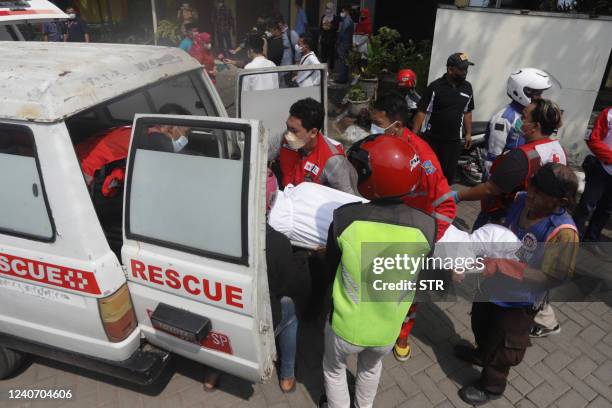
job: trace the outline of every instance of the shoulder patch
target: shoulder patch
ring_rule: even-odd
[[[436,172],[436,168],[431,161],[432,160],[428,160],[423,163],[422,162],[422,167],[425,171],[427,175],[430,175]]]

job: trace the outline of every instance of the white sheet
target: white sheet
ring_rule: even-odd
[[[287,236],[294,244],[308,248],[317,248],[326,246],[328,230],[333,218],[333,211],[342,205],[353,202],[369,202],[366,199],[339,191],[316,183],[305,182],[296,186],[290,185],[286,187],[284,191],[279,191],[273,207],[270,211],[268,222],[273,228]]]

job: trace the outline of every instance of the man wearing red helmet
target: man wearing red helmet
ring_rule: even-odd
[[[349,152],[349,159],[359,174],[358,191],[372,202],[347,204],[335,210],[327,244],[327,258],[330,268],[335,274],[332,296],[333,308],[325,329],[325,346],[323,365],[326,399],[322,399],[320,406],[347,407],[351,404],[346,378],[346,361],[350,354],[358,354],[355,406],[372,407],[382,370],[382,359],[392,349],[401,325],[415,295],[413,290],[392,286],[405,277],[416,281],[419,271],[418,267],[405,274],[400,266],[387,266],[381,270],[381,260],[389,261],[395,256],[420,257],[428,255],[433,249],[436,230],[435,219],[417,209],[405,205],[401,198],[413,190],[424,170],[419,165],[420,159],[412,145],[405,140],[387,135],[372,135],[353,146]]]
[[[401,69],[397,75],[397,85],[400,92],[405,98],[409,110],[417,110],[417,105],[421,98],[415,89],[417,81],[417,77],[415,72],[410,69]]]
[[[409,114],[405,101],[398,96],[390,95],[377,99],[374,103],[372,111],[372,120],[379,133],[401,137],[411,143],[421,159],[420,167],[424,170],[421,174],[421,178],[417,184],[415,191],[403,198],[404,202],[409,205],[422,210],[431,215],[436,219],[438,226],[437,241],[441,238],[456,216],[456,207],[451,190],[446,179],[442,173],[440,164],[437,157],[429,145],[406,127],[406,119]]]
[[[407,128],[405,124],[409,113],[405,102],[401,97],[392,95],[380,98],[374,103],[372,114],[373,123],[379,127],[381,133],[398,136],[407,141],[414,147],[421,160],[420,166],[422,170],[419,181],[411,193],[403,197],[403,201],[408,205],[422,210],[436,219],[437,225],[436,242],[442,237],[456,216],[456,205],[453,198],[453,194],[441,170],[440,164],[434,152],[426,142]],[[411,349],[408,338],[415,321],[416,313],[416,303],[411,306],[403,325],[394,350],[395,357],[400,361],[405,361],[409,359],[411,354]]]

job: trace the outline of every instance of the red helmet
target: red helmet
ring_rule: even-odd
[[[421,176],[420,160],[413,146],[406,140],[394,136],[378,134],[380,135],[371,135],[355,144],[349,149],[348,158],[357,171],[358,175],[358,189],[361,195],[368,199],[379,199],[389,197],[401,197],[411,192],[416,187]]]
[[[397,82],[399,87],[414,88],[417,82],[417,78],[416,74],[413,70],[409,69],[401,69],[397,75]]]

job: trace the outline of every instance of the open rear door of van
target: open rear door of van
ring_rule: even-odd
[[[263,381],[271,376],[275,351],[265,260],[265,215],[266,143],[258,121],[223,118],[187,116],[137,115],[134,123],[125,184],[123,262],[126,267],[129,288],[141,330],[149,342],[172,352],[251,381]],[[242,149],[236,148],[236,140],[242,145]]]
[[[327,64],[300,66],[295,65],[267,68],[239,70],[237,75],[236,90],[236,116],[242,118],[256,118],[262,121],[264,127],[268,134],[271,149],[270,156],[275,157],[280,147],[283,133],[286,129],[286,121],[289,115],[289,110],[292,105],[299,100],[310,97],[322,103],[325,111],[325,117],[323,134],[327,136]],[[257,83],[271,83],[266,79],[260,82],[257,77],[273,75],[278,76],[278,87],[263,89],[256,89],[261,86]],[[297,84],[290,79],[295,77],[300,81],[302,86],[293,86]]]
[[[9,24],[38,23],[55,20],[65,20],[69,18],[62,10],[49,1],[43,0],[0,0],[0,25]]]

